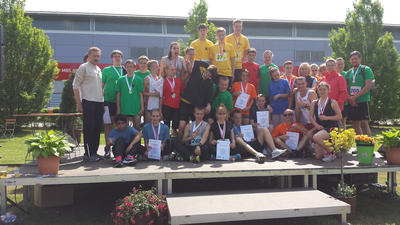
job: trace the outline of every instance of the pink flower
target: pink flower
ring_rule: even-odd
[[[116,206],[115,210],[118,211],[122,209],[118,206]]]
[[[134,224],[137,222],[133,219],[130,219],[131,223]]]
[[[125,205],[125,206],[130,207],[134,206],[132,205],[134,204],[130,202],[126,202]]]
[[[148,217],[150,216],[150,213],[148,212],[146,212],[145,216]]]
[[[150,199],[150,203],[154,203],[156,200],[152,198]]]
[[[151,220],[148,225],[152,225],[154,222],[154,220]]]
[[[119,218],[122,218],[123,216],[123,214],[118,212],[116,216]]]
[[[137,191],[135,187],[131,190],[135,193],[137,192],[135,191]]]

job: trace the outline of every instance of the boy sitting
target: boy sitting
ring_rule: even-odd
[[[141,146],[140,141],[142,137],[142,134],[132,127],[128,125],[127,121],[127,117],[122,115],[117,115],[115,119],[115,124],[116,122],[117,127],[110,132],[109,137],[109,141],[108,148],[113,144],[113,152],[115,159],[115,167],[123,167],[124,164],[130,165],[134,165],[137,161],[135,155],[143,153],[143,146]]]

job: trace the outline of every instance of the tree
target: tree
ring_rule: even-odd
[[[400,108],[399,102],[400,88],[400,75],[397,69],[399,66],[399,56],[393,42],[393,36],[387,32],[383,35],[383,24],[382,20],[383,14],[383,9],[379,1],[365,0],[361,0],[353,3],[354,9],[348,12],[346,18],[344,27],[334,30],[329,34],[330,40],[330,46],[333,52],[332,55],[334,58],[341,57],[345,59],[347,68],[350,68],[349,59],[350,52],[357,50],[361,52],[363,61],[362,64],[370,66],[374,73],[376,80],[376,86],[372,97],[370,106],[371,118],[374,121],[390,119],[394,119],[398,116],[398,112]]]
[[[43,31],[32,26],[32,19],[24,14],[24,0],[0,0],[0,23],[4,25],[5,63],[5,76],[4,81],[0,86],[0,112],[3,116],[18,113],[38,112],[49,102],[52,91],[52,83],[58,71],[56,61],[51,59],[53,55],[53,51],[48,38]]]
[[[198,3],[194,3],[194,7],[192,9],[189,13],[189,16],[187,20],[187,25],[184,26],[185,31],[190,35],[186,46],[190,46],[190,43],[194,40],[198,38],[198,32],[197,28],[198,24],[203,23],[204,23],[208,26],[208,30],[207,39],[215,43],[216,39],[216,29],[215,25],[211,22],[208,22],[207,14],[208,12],[208,6],[205,0],[200,0],[200,2]]]

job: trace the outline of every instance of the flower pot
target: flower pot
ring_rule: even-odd
[[[354,219],[356,215],[357,198],[357,196],[354,196],[350,198],[344,198],[338,197],[336,198],[350,205],[351,206],[351,210],[350,214],[347,214],[347,217],[350,219]]]
[[[49,156],[46,158],[42,157],[38,157],[38,163],[39,173],[43,175],[47,174],[56,175],[58,174],[59,166],[60,159],[58,157],[54,156]]]
[[[389,148],[391,149],[386,148],[386,155],[387,163],[390,165],[400,165],[400,148]]]
[[[77,129],[73,130],[69,129],[65,132],[68,134],[73,138],[75,139],[75,140],[78,144],[78,146],[81,142],[81,135],[82,131],[81,129]]]
[[[374,149],[374,145],[370,144],[357,144],[358,159],[359,163],[359,164],[364,165],[371,165],[372,163]]]

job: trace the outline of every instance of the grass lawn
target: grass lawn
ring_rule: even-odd
[[[112,183],[108,184],[75,185],[75,194],[74,205],[68,206],[45,209],[34,207],[30,208],[30,215],[26,215],[17,209],[12,208],[24,225],[40,225],[44,224],[59,225],[107,225],[112,223],[109,215],[113,208],[115,200],[120,198],[127,194],[134,184],[132,183]],[[357,216],[350,222],[354,225],[400,225],[400,218],[399,213],[400,205],[400,201],[376,199],[362,193],[358,195],[357,212]],[[1,154],[0,164],[23,164],[27,148],[23,143],[25,139],[31,136],[31,130],[24,130],[17,133],[13,139],[0,139],[0,156]],[[273,225],[290,225],[288,224],[305,225],[338,224],[339,217],[333,216],[324,216],[322,217],[296,218],[262,221],[262,224]],[[22,199],[22,187],[13,188],[11,186],[8,190],[8,197],[20,203]],[[253,225],[260,224],[260,221],[250,221],[246,222],[224,223],[222,224]],[[386,181],[386,173],[379,173],[378,182],[384,184]],[[373,129],[374,134],[380,133],[381,130],[387,129],[387,126]],[[104,136],[102,133],[101,140],[101,144],[104,144]],[[397,183],[400,183],[400,174],[397,175]],[[397,188],[399,194],[400,189]]]

